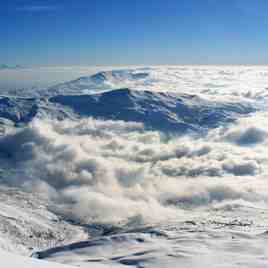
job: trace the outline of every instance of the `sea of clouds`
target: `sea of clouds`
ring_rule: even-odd
[[[85,223],[96,222],[110,222],[117,223],[139,216],[144,222],[159,221],[169,218],[180,217],[186,209],[196,210],[210,207],[223,203],[245,202],[263,207],[268,206],[268,186],[267,182],[268,162],[267,150],[268,146],[268,133],[267,112],[257,112],[252,116],[241,118],[234,123],[210,130],[207,135],[168,136],[160,132],[146,130],[141,123],[117,121],[104,121],[91,118],[78,120],[54,120],[36,119],[24,128],[10,130],[8,134],[0,138],[1,179],[4,183],[41,194],[53,202],[55,210],[73,220]]]

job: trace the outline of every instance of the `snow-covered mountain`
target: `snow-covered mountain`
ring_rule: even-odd
[[[212,102],[201,98],[195,95],[158,92],[130,90],[131,89],[122,89],[114,90],[98,94],[74,96],[70,95],[65,96],[61,95],[50,98],[49,101],[55,103],[71,108],[73,112],[84,117],[91,116],[95,118],[121,120],[128,122],[142,122],[147,128],[156,129],[164,131],[173,131],[184,132],[188,130],[197,131],[201,131],[204,129],[216,127],[226,122],[231,122],[240,115],[246,115],[255,110],[251,105],[239,103],[228,103]]]
[[[49,96],[54,95],[75,95],[82,94],[97,93],[100,91],[102,91],[121,88],[119,87],[133,86],[137,87],[137,83],[141,85],[145,83],[147,77],[149,77],[149,73],[145,72],[144,69],[135,70],[131,70],[122,69],[124,70],[106,71],[100,72],[96,74],[89,76],[84,76],[74,80],[56,85],[47,89],[47,90],[40,92],[41,95]]]
[[[250,103],[223,102],[211,101],[203,99],[196,95],[183,94],[164,92],[156,92],[137,90],[132,90],[124,88],[88,95],[59,95],[48,98],[20,98],[4,96],[0,98],[0,118],[8,119],[15,124],[31,122],[35,117],[49,116],[56,118],[66,118],[74,116],[84,117],[90,117],[107,120],[121,120],[127,122],[138,122],[143,123],[146,128],[159,130],[163,131],[183,133],[187,131],[201,131],[219,126],[225,123],[234,121],[239,116],[246,115],[256,110]]]

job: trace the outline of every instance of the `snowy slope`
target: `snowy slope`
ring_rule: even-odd
[[[26,193],[16,188],[2,187],[0,189],[0,248],[10,252],[14,252],[28,256],[35,250],[45,249],[57,245],[61,245],[68,242],[86,238],[87,236],[86,232],[81,228],[75,227],[60,218],[51,211],[51,206],[46,199],[31,193]]]
[[[126,122],[136,122],[143,123],[145,127],[158,130],[167,131],[174,131],[182,133],[188,131],[200,131],[219,126],[225,123],[233,121],[242,115],[246,115],[256,110],[253,105],[246,102],[242,103],[230,102],[219,102],[203,99],[196,95],[161,92],[156,92],[137,90],[123,89],[112,90],[101,93],[88,95],[58,95],[48,99],[44,98],[30,98],[0,97],[0,117],[11,121],[15,124],[31,122],[35,117],[42,118],[49,116],[53,118],[72,118],[72,116],[100,118],[106,120],[122,120]]]
[[[100,72],[90,76],[84,76],[74,80],[56,85],[51,87],[44,91],[40,91],[41,95],[49,96],[53,95],[75,95],[82,94],[97,93],[101,91],[109,90],[129,86],[136,86],[138,82],[138,84],[143,85],[147,77],[149,77],[149,73],[143,71],[143,69],[139,70],[132,70],[125,69],[121,70],[116,70]]]
[[[88,268],[97,263],[101,263],[113,265],[137,267],[147,267],[151,268],[156,267],[185,267],[189,268],[210,267],[224,268],[243,267],[254,268],[267,266],[268,256],[268,251],[266,247],[267,241],[267,232],[259,230],[252,233],[251,226],[246,219],[235,220],[228,222],[228,218],[217,218],[216,213],[213,221],[213,216],[208,214],[199,223],[199,220],[190,220],[183,222],[167,222],[161,226],[161,224],[156,228],[141,228],[129,232],[107,236],[88,241],[68,245],[64,247],[53,248],[36,254],[39,258],[64,263],[69,263],[76,266]],[[235,217],[234,212],[232,216],[227,214],[228,216]]]
[[[0,253],[1,267],[10,268],[68,268],[75,267],[70,265],[55,263],[57,262],[50,262],[42,260],[37,260],[39,259],[33,258],[25,257],[13,254],[0,250]],[[122,267],[119,265],[107,265],[95,263],[90,265],[91,268],[111,268]]]
[[[2,267],[11,268],[71,268],[71,266],[64,265],[60,264],[43,261],[38,260],[20,256],[8,253],[1,250],[0,251],[0,255],[1,265]]]
[[[0,117],[3,118],[13,121],[15,123],[26,123],[32,120],[32,119],[37,113],[38,108],[35,102],[35,99],[18,98],[6,97],[2,96],[4,97],[0,97]]]
[[[75,96],[63,96],[61,95],[50,98],[50,102],[62,104],[73,109],[74,112],[85,117],[92,116],[96,118],[119,120],[127,121],[140,122],[150,128],[167,131],[173,131],[184,132],[187,130],[199,131],[206,128],[211,128],[216,127],[226,122],[231,122],[240,115],[245,115],[256,110],[248,104],[234,103],[224,103],[207,101],[195,95],[158,92],[124,89],[118,89],[99,94]]]
[[[0,255],[1,265],[2,267],[11,268],[68,268],[72,267],[70,266],[54,263],[43,261],[38,260],[20,256],[8,253],[1,250],[0,251]]]

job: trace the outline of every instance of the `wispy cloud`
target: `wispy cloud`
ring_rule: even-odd
[[[59,6],[53,5],[28,5],[24,6],[21,6],[16,8],[17,11],[30,12],[50,12],[55,11],[59,9]]]

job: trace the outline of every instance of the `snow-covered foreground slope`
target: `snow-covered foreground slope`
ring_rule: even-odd
[[[13,254],[0,250],[0,254],[1,266],[7,268],[71,268],[74,266],[59,264],[59,263],[43,261],[37,259],[26,257],[20,256]],[[120,267],[118,266],[106,265],[100,264],[96,263],[98,264],[91,264],[90,268],[107,268]]]
[[[7,268],[71,268],[71,266],[63,265],[55,263],[37,260],[8,253],[4,251],[0,250],[0,254],[1,266]]]
[[[266,249],[268,224],[268,194],[267,178],[268,172],[267,67],[153,67],[99,72],[41,90],[3,91],[0,100],[0,183],[0,247],[10,251],[67,264],[85,267],[100,264],[118,267],[266,267],[268,263],[268,253]]]
[[[26,193],[18,189],[2,186],[0,190],[0,248],[7,251],[30,256],[33,251],[64,244],[69,242],[87,238],[88,236],[86,232],[81,228],[73,226],[56,215],[48,209],[51,205],[46,199],[31,193]]]
[[[228,223],[220,222],[209,222],[204,219],[204,222],[198,223],[194,221],[190,221],[182,223],[175,222],[171,223],[166,223],[164,227],[157,227],[162,231],[145,230],[136,230],[137,232],[109,236],[65,246],[64,248],[56,248],[36,254],[41,258],[62,263],[69,263],[77,266],[90,268],[97,263],[102,263],[135,267],[185,267],[189,268],[208,267],[246,267],[250,268],[255,267],[266,267],[268,259],[267,240],[267,233],[249,234],[250,227],[243,226],[243,223],[234,221],[228,228]]]

